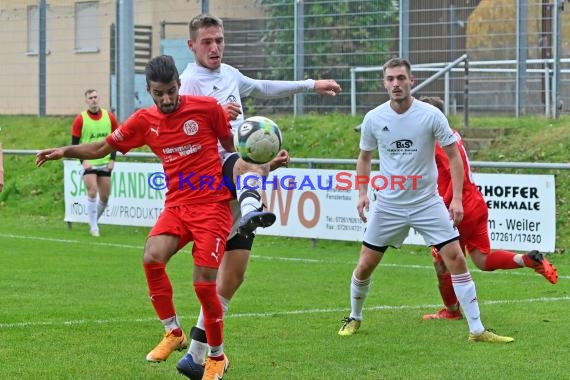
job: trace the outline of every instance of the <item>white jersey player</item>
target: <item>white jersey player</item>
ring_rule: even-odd
[[[312,91],[322,95],[335,96],[342,88],[333,80],[274,81],[268,80],[255,80],[244,75],[235,68],[222,63],[224,44],[224,33],[222,20],[212,15],[198,15],[189,22],[190,36],[188,44],[195,57],[195,62],[189,63],[181,75],[181,94],[209,96],[215,97],[229,115],[234,132],[244,119],[241,98],[246,96],[266,98],[286,97],[299,92]],[[224,311],[228,309],[229,302],[243,281],[248,262],[256,228],[272,225],[277,217],[272,213],[263,211],[260,191],[261,177],[269,175],[269,170],[288,165],[289,157],[287,151],[281,151],[273,161],[264,165],[256,165],[245,162],[235,153],[227,153],[221,149],[224,175],[235,180],[238,175],[248,180],[248,185],[236,190],[236,200],[232,207],[234,226],[227,242],[226,249],[218,275],[217,288]],[[187,355],[182,358],[177,366],[179,372],[191,378],[201,379],[207,346],[202,317],[201,313],[196,326],[191,331],[192,341]]]
[[[367,113],[361,127],[360,150],[371,151],[378,149],[380,158],[380,174],[389,180],[388,185],[377,194],[382,202],[401,205],[414,204],[438,195],[437,188],[437,167],[434,159],[436,138],[442,146],[448,146],[457,141],[444,115],[424,102],[414,101],[404,115],[398,115],[391,107],[388,101]],[[404,181],[398,181],[401,177]],[[413,128],[408,127],[413,124]]]
[[[300,81],[255,80],[244,75],[237,69],[229,65],[223,63],[216,69],[211,69],[195,62],[190,62],[180,76],[182,93],[215,97],[222,106],[233,104],[241,110],[242,106],[241,98],[249,96],[263,98],[280,98],[306,91],[313,91],[316,81],[311,79]],[[231,121],[233,131],[244,121],[244,115],[240,112],[235,112]]]
[[[481,321],[475,286],[458,241],[459,235],[456,228],[463,218],[462,198],[463,176],[463,163],[456,143],[456,139],[445,117],[436,109],[411,97],[411,88],[414,82],[409,62],[399,58],[393,58],[383,65],[384,85],[391,99],[365,115],[361,130],[360,152],[357,162],[357,175],[370,178],[372,156],[375,149],[380,151],[380,174],[386,178],[387,186],[377,192],[378,199],[373,210],[363,237],[359,261],[352,275],[350,288],[351,314],[344,319],[338,334],[342,336],[354,335],[361,326],[363,304],[369,291],[371,276],[389,246],[399,247],[407,236],[411,227],[421,234],[428,245],[437,248],[451,274],[453,287],[468,322],[470,334],[468,340],[505,343],[512,342],[513,338],[499,336],[485,329]],[[453,196],[448,211],[437,191],[437,171],[434,154],[436,140],[449,158],[453,191]],[[359,186],[358,214],[364,222],[368,221],[363,211],[368,210],[369,200],[367,194],[368,186],[365,182]]]

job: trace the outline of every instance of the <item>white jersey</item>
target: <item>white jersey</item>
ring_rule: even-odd
[[[379,150],[380,164],[380,175],[388,181],[386,186],[377,192],[379,200],[383,203],[398,205],[414,204],[435,196],[439,196],[437,190],[437,170],[434,153],[436,140],[442,146],[447,146],[455,142],[456,138],[451,129],[445,116],[436,108],[426,103],[414,99],[409,109],[403,114],[396,113],[391,107],[389,101],[368,112],[363,121],[361,130],[360,149],[366,151]],[[406,178],[403,188],[393,182],[400,181],[402,177]],[[383,186],[385,182],[379,181],[373,181],[378,186]],[[415,177],[415,189],[412,177]]]
[[[209,96],[216,98],[222,106],[231,102],[238,103],[243,110],[241,97],[245,97],[250,96],[258,98],[282,98],[300,92],[313,90],[315,81],[310,79],[301,81],[286,81],[256,80],[243,75],[238,69],[226,64],[221,64],[220,68],[212,70],[191,62],[187,66],[180,76],[181,83],[180,94],[190,95]],[[244,120],[244,115],[240,114],[237,119],[231,121],[232,129],[235,132],[237,128]]]

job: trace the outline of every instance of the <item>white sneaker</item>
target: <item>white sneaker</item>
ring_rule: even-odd
[[[99,229],[91,229],[90,231],[90,235],[94,237],[100,237],[100,234]]]

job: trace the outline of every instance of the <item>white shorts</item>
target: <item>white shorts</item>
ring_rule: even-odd
[[[384,203],[380,200],[376,202],[373,210],[368,220],[368,224],[363,239],[365,245],[376,247],[385,247],[390,246],[399,248],[408,235],[411,227],[422,235],[427,245],[432,246],[458,238],[459,234],[450,219],[449,214],[441,198],[436,196],[417,204],[402,206]]]

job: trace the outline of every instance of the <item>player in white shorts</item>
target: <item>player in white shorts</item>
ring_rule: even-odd
[[[190,36],[188,44],[195,57],[195,62],[189,63],[181,75],[181,94],[209,96],[216,98],[229,115],[234,132],[244,120],[241,98],[249,96],[263,98],[277,98],[286,97],[296,93],[312,91],[322,95],[335,96],[342,88],[333,80],[274,81],[270,80],[256,80],[245,76],[237,69],[222,62],[224,46],[224,33],[222,20],[212,15],[198,15],[189,22]],[[287,165],[289,158],[287,152],[283,151],[269,164],[256,165],[245,162],[236,153],[230,154],[221,150],[224,176],[234,179],[238,175],[249,180],[247,186],[237,190],[236,201],[232,203],[234,227],[227,241],[226,250],[219,271],[217,284],[218,292],[225,313],[228,308],[230,300],[243,282],[253,242],[255,228],[272,225],[276,218],[273,213],[263,211],[260,192],[250,188],[261,189],[261,178],[268,175],[270,170]],[[177,367],[181,373],[193,379],[202,379],[203,365],[207,347],[202,317],[201,313],[196,326],[192,328],[190,335],[192,339],[187,355],[180,360]]]
[[[426,243],[431,246],[458,239],[459,235],[457,230],[450,219],[448,210],[438,197],[432,197],[419,203],[400,206],[396,206],[380,201],[376,202],[363,237],[363,244],[378,252],[381,247],[390,247],[399,248],[408,235],[411,226],[422,235]]]
[[[361,129],[360,152],[356,167],[357,175],[370,178],[373,151],[378,148],[380,159],[380,174],[386,178],[386,186],[377,193],[378,199],[373,209],[363,239],[359,261],[352,275],[350,288],[351,314],[344,319],[338,334],[344,336],[354,335],[361,326],[363,305],[369,290],[372,274],[389,246],[400,247],[412,227],[422,235],[427,244],[438,249],[451,274],[453,286],[469,325],[469,341],[512,342],[514,338],[499,336],[485,329],[481,321],[475,286],[460,247],[456,227],[463,218],[462,198],[463,166],[459,151],[455,143],[456,139],[444,115],[436,109],[411,97],[411,90],[414,80],[409,62],[399,58],[393,58],[384,64],[384,86],[391,99],[366,114]],[[442,146],[449,159],[453,186],[453,197],[448,211],[437,191],[437,171],[434,154],[436,141]],[[369,208],[368,183],[359,185],[359,198],[357,209],[361,220],[367,221],[364,211]]]

